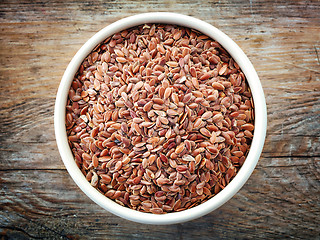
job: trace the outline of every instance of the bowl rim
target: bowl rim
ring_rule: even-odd
[[[106,210],[116,215],[131,221],[148,224],[172,224],[186,222],[198,218],[207,214],[224,204],[238,192],[251,175],[258,161],[263,148],[266,135],[267,123],[267,112],[264,94],[259,78],[252,64],[248,58],[238,45],[230,38],[220,30],[208,23],[193,17],[181,14],[169,12],[154,12],[139,14],[127,17],[117,21],[105,27],[90,38],[78,51],[72,59],[66,69],[60,83],[56,98],[54,114],[54,124],[57,146],[64,164],[71,177],[81,190],[92,200]],[[252,143],[246,159],[242,167],[232,181],[221,191],[216,195],[207,201],[199,205],[183,211],[164,214],[160,215],[140,212],[120,205],[108,198],[92,187],[76,164],[70,148],[68,144],[65,123],[65,108],[69,89],[74,76],[83,60],[95,47],[109,36],[122,30],[146,23],[154,23],[173,24],[187,27],[195,29],[210,37],[220,43],[238,64],[245,75],[249,84],[253,97],[255,117],[255,128]]]

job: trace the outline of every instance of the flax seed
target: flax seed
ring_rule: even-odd
[[[254,112],[251,92],[244,75],[238,65],[218,43],[197,31],[173,25],[145,24],[115,34],[107,39],[85,58],[74,78],[69,91],[66,109],[66,125],[68,140],[76,162],[90,184],[118,204],[140,211],[159,214],[184,210],[200,204],[219,193],[225,186],[231,182],[243,164],[249,151],[254,132]]]

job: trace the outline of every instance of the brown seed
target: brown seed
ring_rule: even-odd
[[[228,65],[224,65],[219,71],[219,75],[225,75],[226,71],[227,73]]]
[[[152,99],[155,104],[159,104],[160,105],[164,104],[164,100],[160,98],[154,98]]]
[[[203,120],[207,120],[211,118],[213,115],[214,114],[210,111],[208,111],[204,113],[201,117]]]
[[[153,104],[154,103],[150,101],[149,103],[148,101],[148,103],[144,105],[143,110],[146,112],[148,112],[151,108]]]
[[[241,157],[243,156],[243,152],[239,151],[236,151],[232,152],[233,155],[240,158]]]
[[[202,158],[201,156],[202,155],[198,153],[195,157],[195,162],[196,166],[200,163]]]
[[[177,67],[178,67],[178,63],[176,62],[170,61],[165,63],[170,67],[174,67],[172,68]]]
[[[177,40],[181,37],[182,33],[181,31],[182,30],[178,31],[173,35],[173,39],[176,40]]]
[[[217,137],[215,132],[213,131],[212,131],[210,139],[210,141],[213,145],[216,141]]]
[[[212,77],[212,74],[208,72],[204,73],[200,78],[200,80],[206,80]]]
[[[168,115],[171,116],[175,116],[180,114],[176,111],[172,109],[168,109],[167,112]]]
[[[189,106],[190,109],[194,109],[198,107],[199,105],[196,103],[190,103]]]
[[[190,69],[190,73],[192,77],[196,79],[197,75],[197,73],[195,69],[195,67],[191,67]]]
[[[190,173],[194,173],[195,169],[196,169],[195,166],[195,162],[193,161],[192,160],[189,164],[189,169]]]
[[[166,88],[164,94],[164,99],[165,99],[169,98],[172,92],[172,89],[170,88]]]
[[[134,123],[133,122],[133,127],[137,134],[138,134],[142,135],[142,131],[138,124]]]
[[[149,165],[152,165],[156,159],[156,155],[150,155],[148,159]]]
[[[83,153],[82,156],[83,159],[87,161],[91,161],[92,158],[90,154],[86,153]]]
[[[195,89],[199,89],[199,83],[197,79],[198,78],[193,77],[192,80],[191,79],[193,85]]]
[[[191,147],[191,142],[189,140],[185,140],[184,143],[187,150],[190,151],[192,146]]]
[[[169,160],[169,163],[172,168],[176,168],[177,167],[177,163],[173,158],[172,160],[172,156]]]
[[[195,158],[193,156],[189,155],[185,155],[181,158],[185,161],[195,161]]]
[[[167,157],[163,154],[162,153],[158,156],[160,156],[160,160],[165,163],[168,163],[168,161]]]
[[[184,143],[181,143],[180,145],[176,147],[175,152],[176,154],[180,154],[183,150],[185,146]]]
[[[118,171],[122,168],[122,161],[118,161],[115,166],[115,170]]]
[[[166,52],[166,51],[163,46],[164,45],[159,44],[157,45],[157,49],[161,54],[165,54]]]
[[[203,123],[201,119],[202,118],[197,118],[194,123],[193,128],[195,129],[199,128],[202,124]]]
[[[140,118],[137,117],[132,119],[133,122],[138,124],[144,122],[144,120]],[[113,126],[116,124],[111,125]],[[119,129],[121,128],[116,128]],[[120,125],[120,124],[119,123],[119,125]]]
[[[134,92],[139,90],[143,87],[144,83],[142,81],[138,81],[140,82],[137,82],[133,88],[132,92],[133,91]]]
[[[176,168],[178,172],[183,172],[189,169],[188,168],[186,165],[178,165]]]
[[[156,214],[162,214],[163,212],[164,211],[160,208],[151,208],[150,211],[151,213]]]
[[[215,123],[221,122],[223,119],[223,115],[219,113],[219,114],[214,115],[212,119]]]
[[[91,179],[91,185],[95,187],[97,186],[99,180],[98,175],[94,172],[93,171],[93,175]]]
[[[249,138],[252,138],[253,136],[253,135],[250,131],[246,130],[245,129],[244,134],[245,136]]]
[[[171,38],[167,39],[164,43],[164,45],[171,45],[174,41],[174,39]]]
[[[127,59],[123,57],[118,57],[117,56],[116,61],[120,63],[124,63],[127,62]]]
[[[184,103],[188,103],[190,100],[192,96],[192,93],[189,93],[185,95],[182,101]]]
[[[211,135],[210,131],[205,128],[201,128],[200,131],[200,133],[207,137],[211,137]]]
[[[218,90],[224,90],[225,88],[221,83],[217,82],[213,82],[212,85],[212,87]]]
[[[197,98],[203,98],[203,93],[199,91],[192,91],[192,94]]]
[[[107,184],[109,184],[110,183],[112,179],[109,175],[105,174],[101,174],[99,175],[103,181]]]
[[[219,151],[215,146],[211,145],[210,145],[206,147],[209,152],[215,155],[219,153]]]
[[[159,118],[161,122],[162,123],[166,125],[169,123],[168,119],[164,117],[159,116]]]
[[[252,132],[254,129],[254,125],[250,123],[245,123],[247,124],[244,124],[240,127],[244,130],[247,130]]]
[[[209,95],[206,99],[209,101],[216,101],[218,97],[218,95]]]
[[[99,164],[99,160],[97,156],[95,155],[93,155],[92,160],[92,162],[94,167],[97,168]]]
[[[164,87],[160,87],[158,92],[161,99],[162,98],[164,97],[165,89]]]
[[[151,170],[147,169],[146,168],[146,172],[149,178],[150,177],[152,179],[154,179],[155,175],[154,174]]]
[[[176,93],[172,93],[172,101],[176,104],[180,103],[179,102],[179,98],[177,94]]]

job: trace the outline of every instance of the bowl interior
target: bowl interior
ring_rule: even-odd
[[[226,202],[240,189],[250,176],[256,165],[260,156],[263,146],[265,140],[267,119],[266,106],[263,90],[257,74],[251,62],[237,44],[221,31],[209,24],[198,19],[180,14],[160,12],[161,13],[151,13],[141,14],[122,19],[106,27],[97,33],[83,45],[70,62],[62,78],[58,91],[56,99],[54,121],[56,138],[59,151],[63,161],[70,175],[76,183],[86,195],[103,208],[114,214],[129,220],[142,223],[153,224],[170,224],[188,221],[202,216],[210,212],[219,207]],[[248,156],[240,170],[231,182],[220,192],[209,200],[197,206],[184,211],[158,215],[140,212],[120,205],[109,199],[92,187],[75,163],[72,153],[68,144],[65,123],[65,110],[67,99],[69,89],[74,76],[83,60],[96,46],[108,37],[117,32],[145,23],[156,23],[173,24],[195,29],[210,37],[220,43],[229,53],[238,64],[246,77],[252,93],[254,103],[255,119],[255,126],[254,135]]]

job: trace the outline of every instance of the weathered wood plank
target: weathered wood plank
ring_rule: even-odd
[[[308,28],[308,33],[315,38],[306,38],[306,32],[291,34],[290,27],[296,29],[299,22],[285,28],[286,34],[279,36],[269,32],[261,33],[261,31],[256,33],[250,30],[244,39],[239,39],[240,33],[230,33],[252,60],[260,76],[267,97],[269,120],[269,132],[274,133],[280,133],[284,131],[300,135],[312,130],[319,131],[320,98],[319,69],[319,63],[316,55],[317,43],[320,39],[317,28]],[[67,23],[63,26],[55,24],[48,29],[45,22],[32,24],[25,28],[26,22],[3,26],[2,31],[6,32],[3,42],[1,52],[1,61],[2,65],[0,69],[1,75],[10,77],[10,81],[3,81],[3,86],[0,91],[1,95],[1,108],[5,113],[13,116],[8,109],[16,113],[20,108],[32,110],[31,104],[35,108],[40,102],[50,104],[44,107],[48,112],[48,108],[52,107],[56,89],[65,68],[74,54],[80,47],[95,31],[108,24],[97,26],[92,31],[92,26],[85,24],[82,30],[77,29],[77,25],[81,26],[85,23]],[[294,37],[304,41],[297,46],[293,52],[295,41],[288,41],[288,37]],[[21,68],[17,71],[15,57],[21,61]],[[23,121],[17,113],[14,119],[19,122]],[[55,61],[50,61],[49,54],[55,55]],[[232,27],[233,32],[234,24],[229,26],[224,26],[227,31]],[[55,47],[60,43],[61,48],[56,51]],[[50,53],[45,55],[38,54],[44,51]],[[278,27],[279,32],[283,32],[283,27]],[[239,28],[245,30],[247,24]],[[47,71],[51,68],[58,71]],[[48,70],[48,62],[50,62],[50,67]],[[17,97],[17,93],[23,94]],[[255,51],[260,52],[258,56]],[[9,124],[8,129],[12,130]],[[303,117],[308,114],[308,118]],[[13,88],[14,83],[17,87]],[[16,125],[15,121],[12,125]]]
[[[216,234],[223,237],[232,236],[233,232],[238,231],[238,238],[244,238],[248,236],[256,239],[265,238],[275,238],[292,236],[306,238],[315,237],[319,232],[317,225],[320,220],[320,215],[319,196],[320,158],[262,158],[253,174],[248,182],[233,199],[219,209],[197,220],[182,224],[169,226],[149,226],[128,222],[109,213],[92,202],[78,189],[65,170],[51,171],[2,171],[0,179],[1,190],[0,196],[3,196],[0,205],[1,210],[0,219],[3,230],[12,225],[31,235],[38,237],[49,236],[53,237],[68,236],[78,236],[82,239],[86,238],[107,236],[111,239],[116,239],[120,236],[124,239],[136,238],[148,239],[166,237],[170,239],[204,239]]]

